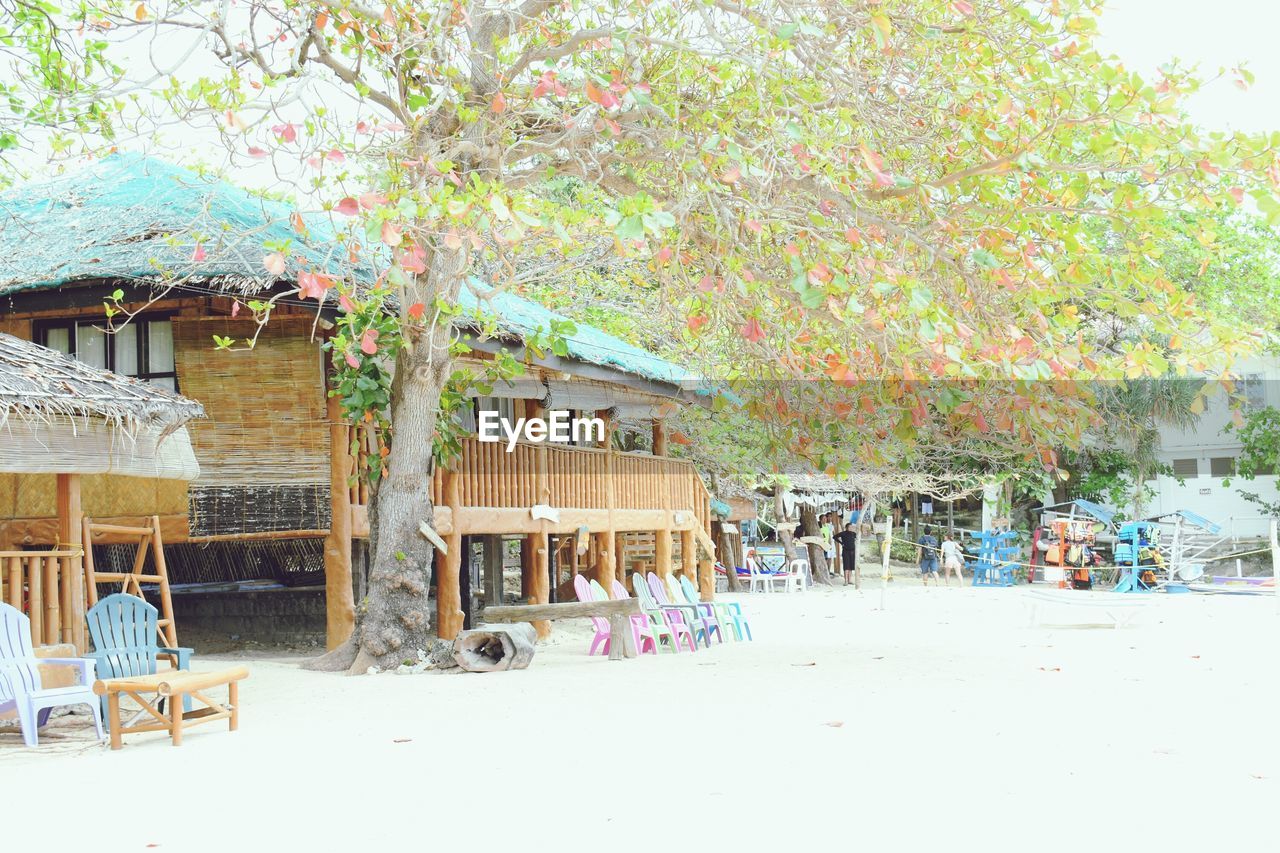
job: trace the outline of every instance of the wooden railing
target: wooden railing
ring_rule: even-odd
[[[0,598],[29,616],[31,624],[32,639],[35,645],[72,643],[79,649],[84,649],[84,587],[80,551],[51,550],[47,551],[0,551]]]
[[[459,472],[459,502],[461,506],[498,507],[528,507],[540,502],[561,508],[603,508],[608,506],[609,459],[612,455],[614,508],[627,509],[663,509],[692,511],[704,530],[710,525],[710,496],[694,466],[685,460],[624,453],[597,448],[520,443],[509,453],[505,442],[490,443],[467,437],[462,443],[462,453],[454,468]],[[350,501],[355,507],[368,504],[367,483],[363,477],[351,490]],[[432,499],[435,504],[445,503],[443,471],[437,471],[432,483]],[[375,449],[370,441],[363,441],[356,469],[363,471]],[[545,494],[538,494],[541,465],[540,454],[545,454]]]

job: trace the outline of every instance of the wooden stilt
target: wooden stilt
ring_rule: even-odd
[[[684,530],[680,532],[682,565],[684,575],[696,584],[698,581],[698,564],[694,534],[692,530]]]
[[[532,604],[549,604],[549,593],[550,579],[549,575],[550,561],[550,547],[549,538],[546,531],[533,535],[534,543],[534,568]],[[537,620],[532,623],[539,638],[544,638],[550,635],[551,631],[550,620]]]
[[[667,456],[667,433],[665,421],[661,419],[655,419],[652,424],[652,451],[654,456],[664,457]]]
[[[337,397],[328,397],[327,416],[329,424],[329,442],[331,523],[324,544],[326,611],[326,646],[330,651],[345,642],[352,635],[355,620],[354,589],[352,578],[352,529],[350,487],[350,478],[355,474],[353,458],[350,453],[351,430],[342,420],[341,406]]]
[[[669,530],[663,529],[655,531],[655,566],[654,570],[659,577],[664,578],[671,572],[672,550],[671,534]]]
[[[437,563],[441,570],[437,579],[437,633],[440,639],[452,641],[463,628],[464,614],[461,608],[460,572],[462,561],[462,535],[456,528],[445,539],[448,549],[442,562]],[[444,501],[455,513],[459,504],[459,476],[455,471],[445,473]]]

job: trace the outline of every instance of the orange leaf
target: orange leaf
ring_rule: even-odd
[[[502,114],[506,109],[506,100],[504,95],[502,92],[498,92],[493,96],[491,103],[491,109],[494,114]]]

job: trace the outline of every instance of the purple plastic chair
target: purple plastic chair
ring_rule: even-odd
[[[661,611],[654,606],[650,607],[645,595],[639,595],[642,613],[638,615],[647,623],[647,627],[661,648],[663,639],[667,641],[667,648],[674,653],[679,653],[679,638],[681,634],[677,633]],[[615,578],[612,582],[612,590],[615,599],[620,600],[631,597],[625,586]],[[689,631],[680,622],[679,627],[689,639],[690,647],[693,648],[692,637]],[[638,590],[643,586],[644,580],[636,581]]]
[[[719,631],[719,625],[707,619],[696,606],[683,602],[677,602],[672,600],[662,579],[655,572],[648,572],[647,583],[654,599],[666,614],[673,616],[678,615],[691,633],[695,647],[700,636],[706,648],[711,646],[711,630]],[[722,643],[724,637],[719,635]]]

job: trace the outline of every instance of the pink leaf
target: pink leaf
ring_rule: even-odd
[[[407,314],[414,319],[421,319],[425,310],[425,305],[420,302],[416,302],[407,309]]]
[[[388,201],[384,195],[371,191],[359,195],[359,203],[362,208],[367,209],[372,209],[377,206],[385,205]]]
[[[764,226],[758,220],[750,219],[745,223],[747,228],[751,231],[758,234],[762,232]]]
[[[375,355],[377,352],[377,340],[379,336],[379,332],[375,329],[367,329],[361,337],[360,349],[365,355]]]
[[[764,338],[764,332],[758,322],[755,318],[749,318],[746,324],[741,327],[740,332],[745,339],[753,343],[757,342]]]
[[[345,154],[337,149],[331,149],[326,155],[326,159],[332,162],[341,163],[345,161]]]
[[[1209,175],[1218,175],[1220,171],[1217,167],[1213,166],[1207,159],[1203,159],[1197,164],[1199,169]]]
[[[194,262],[201,262],[206,260],[206,253],[202,243],[196,243],[191,259]]]
[[[338,303],[341,310],[347,313],[354,313],[356,309],[355,306],[345,294],[339,295]]]
[[[974,14],[974,8],[971,3],[967,2],[964,0],[953,0],[950,7],[959,14],[966,16],[970,16]]]
[[[307,272],[300,272],[297,279],[299,290],[299,295],[303,298],[313,298],[318,301],[322,301],[328,288],[334,284],[333,279],[322,274]]]
[[[496,114],[502,114],[506,109],[507,105],[505,97],[502,92],[498,92],[493,97],[491,101],[491,111]]]
[[[249,155],[255,158],[263,158],[268,156],[269,152],[262,148],[255,146],[250,146],[248,150]]]
[[[1228,190],[1236,205],[1242,204],[1244,199],[1244,190],[1240,187],[1233,187]]]
[[[241,304],[238,300],[234,300],[232,308],[231,313],[232,318],[237,317],[240,312],[241,308]]]
[[[264,257],[263,264],[267,271],[276,276],[284,275],[286,263],[284,256],[279,253],[273,253]]]
[[[413,244],[407,250],[401,254],[400,261],[400,265],[404,270],[418,274],[425,273],[425,252],[419,245]]]
[[[736,184],[741,178],[741,171],[736,165],[731,167],[722,173],[719,178],[722,182],[731,185]]]
[[[655,254],[655,258],[660,264],[664,265],[669,262],[673,255],[673,251],[670,247],[664,246]]]
[[[363,121],[359,121],[356,125],[356,133],[361,134],[369,133],[371,130],[371,126],[367,122]]]
[[[294,124],[290,123],[279,125],[271,127],[272,132],[285,143],[289,143],[295,141],[297,136],[297,130]]]
[[[345,197],[336,205],[335,210],[339,213],[345,216],[354,216],[358,213],[360,208],[356,199],[351,197]]]
[[[345,360],[348,366],[354,369],[360,369],[361,363],[359,359],[352,353],[347,353],[345,356]]]
[[[452,251],[456,251],[462,248],[462,240],[456,229],[452,229],[444,236],[444,243],[446,247]]]
[[[384,244],[393,247],[398,246],[402,241],[402,234],[400,228],[390,221],[383,222],[381,230],[381,239]]]

